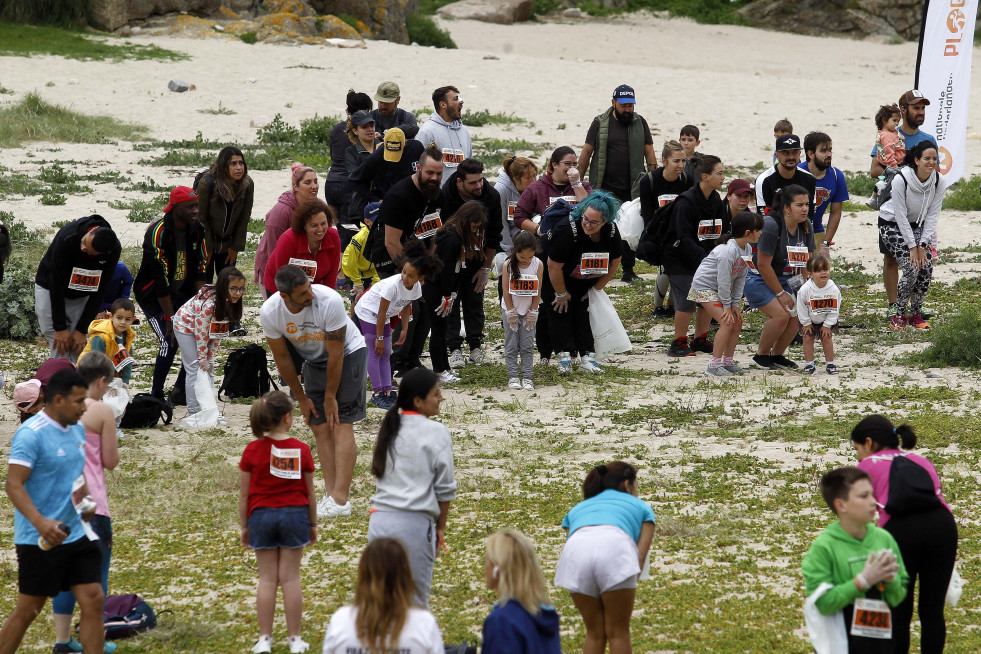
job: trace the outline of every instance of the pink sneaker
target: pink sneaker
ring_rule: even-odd
[[[895,330],[903,329],[902,328],[908,325],[907,317],[903,315],[894,315],[890,320],[889,327]]]
[[[907,320],[907,324],[917,329],[923,329],[927,330],[930,329],[930,325],[927,321],[923,319],[919,313],[917,313],[910,316]]]

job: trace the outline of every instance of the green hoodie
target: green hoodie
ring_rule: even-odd
[[[847,533],[836,519],[816,539],[803,559],[802,570],[808,597],[825,581],[835,586],[817,600],[816,605],[821,614],[830,615],[853,603],[856,598],[865,596],[865,592],[858,590],[853,580],[864,568],[866,559],[870,553],[887,548],[896,554],[900,569],[893,581],[885,585],[882,597],[890,606],[895,607],[905,598],[907,591],[908,575],[897,544],[890,533],[869,523],[865,538],[859,541]]]

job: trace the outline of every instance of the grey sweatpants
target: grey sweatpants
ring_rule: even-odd
[[[519,373],[519,353],[521,364],[520,368],[524,374],[523,379],[532,379],[532,375],[534,360],[535,338],[535,329],[528,330],[525,326],[525,316],[519,316],[518,330],[512,329],[505,316],[502,322],[505,336],[505,361],[508,378],[513,379],[521,377]]]
[[[435,521],[428,515],[416,512],[376,510],[372,512],[369,519],[368,534],[369,543],[378,538],[393,538],[401,541],[407,550],[412,576],[416,591],[416,599],[419,606],[428,610],[429,606],[428,600],[430,591],[437,544]]]
[[[54,347],[54,335],[55,331],[52,318],[50,292],[45,288],[35,285],[35,309],[41,333],[45,336],[49,343],[49,358],[56,358],[60,357],[70,359],[74,364],[77,360],[78,353],[64,354],[57,354]],[[81,326],[80,332],[87,334],[89,325],[80,326],[78,323],[88,299],[87,297],[70,299],[65,297],[64,304],[68,332],[72,332]]]
[[[182,365],[186,375],[185,388],[186,405],[189,415],[193,415],[201,409],[196,395],[195,386],[196,377],[200,372],[196,341],[195,336],[174,330],[174,335],[177,342],[182,361]],[[208,374],[213,386],[214,382],[213,371]]]

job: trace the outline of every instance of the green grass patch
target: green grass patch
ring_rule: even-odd
[[[974,369],[981,368],[981,312],[975,307],[966,307],[958,314],[933,323],[930,333],[932,344],[922,352],[921,361],[926,365],[932,367],[945,367],[956,366]]]
[[[438,48],[455,49],[456,45],[448,31],[441,28],[428,16],[418,13],[407,15],[406,24],[409,40],[422,46],[433,46]]]
[[[214,109],[198,109],[197,112],[199,113],[211,115],[235,115],[238,113],[236,111],[227,107],[223,106],[222,102],[219,101],[218,107]]]
[[[255,44],[257,41],[257,33],[254,31],[249,31],[240,33],[239,38],[242,42],[249,44]]]
[[[478,111],[465,110],[461,118],[462,123],[467,126],[478,127],[493,124],[516,124],[528,122],[524,119],[519,117],[512,113],[491,112],[485,109]]]
[[[145,126],[124,123],[108,116],[91,116],[78,113],[60,105],[48,103],[35,93],[30,93],[17,104],[0,109],[0,147],[17,147],[26,142],[46,141],[76,143],[104,143],[119,140],[135,140],[148,131]]]
[[[943,202],[943,208],[949,210],[976,211],[981,210],[981,193],[979,193],[979,186],[981,186],[981,176],[975,175],[968,179],[964,177],[948,189]]]
[[[738,9],[749,4],[753,0],[702,0],[698,2],[692,2],[688,0],[626,0],[625,6],[615,7],[608,7],[598,0],[583,0],[578,6],[586,13],[599,16],[647,9],[653,11],[668,11],[674,16],[687,17],[701,23],[712,24],[730,24],[745,25],[750,23],[738,13]],[[536,3],[536,14],[538,8]]]
[[[187,55],[153,45],[136,45],[108,35],[101,35],[95,37],[76,31],[46,26],[34,26],[0,21],[0,54],[4,55],[26,57],[42,55],[50,55],[81,60],[108,60],[112,61],[135,60],[181,61],[189,59]],[[15,3],[27,5],[38,3]]]
[[[160,195],[153,199],[146,200],[142,199],[137,199],[126,201],[109,201],[110,208],[127,211],[127,220],[131,222],[142,223],[148,223],[157,218],[162,216],[164,207],[167,205],[168,197],[164,195]]]

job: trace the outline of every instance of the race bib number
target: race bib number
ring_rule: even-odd
[[[837,311],[838,309],[838,301],[836,297],[829,297],[827,298],[811,298],[810,303],[810,309],[812,313],[821,314],[825,314]]]
[[[750,272],[758,275],[759,272],[754,263],[751,255],[741,255],[742,259],[745,263]]]
[[[220,339],[229,335],[229,321],[217,321],[213,320],[210,325],[209,336],[212,339]]]
[[[300,268],[307,276],[311,282],[315,279],[317,270],[317,264],[315,260],[311,260],[292,257],[289,260],[289,264]]]
[[[658,197],[658,206],[663,207],[669,203],[677,198],[679,196],[676,194],[663,194]]]
[[[70,289],[83,292],[93,293],[97,291],[101,280],[102,270],[91,270],[77,267],[73,267],[68,287]]]
[[[513,224],[516,208],[517,202],[515,201],[508,202],[507,217],[508,222]]]
[[[549,206],[554,204],[561,199],[573,205],[577,204],[579,199],[574,195],[567,195],[563,196],[549,196]]]
[[[521,296],[534,297],[539,294],[539,280],[536,274],[523,274],[518,278],[511,278],[509,285],[509,293],[513,296]]]
[[[273,445],[270,451],[270,474],[275,477],[283,479],[301,479],[301,452],[300,448],[279,448]]]
[[[119,372],[123,370],[126,366],[131,365],[134,361],[133,357],[130,354],[125,348],[121,348],[112,356],[112,362],[116,371]]]
[[[698,230],[698,238],[700,241],[705,240],[716,240],[721,235],[722,229],[722,225],[720,221],[706,220],[699,221]]]
[[[593,276],[601,276],[607,274],[609,265],[609,253],[603,252],[589,252],[582,255],[580,266],[580,275],[584,277]]]
[[[809,253],[806,246],[793,246],[787,245],[787,252],[788,266],[794,268],[802,268],[806,266],[809,257]]]
[[[72,483],[71,500],[77,512],[82,513],[82,509],[87,508],[82,504],[87,494],[86,481],[83,473]]]
[[[890,639],[892,635],[891,622],[891,612],[885,601],[873,599],[857,598],[854,603],[851,635],[879,639]]]
[[[442,148],[443,160],[443,164],[447,166],[455,167],[461,163],[465,158],[463,150],[448,148]]]
[[[434,212],[424,216],[420,221],[415,231],[415,236],[420,239],[425,239],[434,236],[438,230],[443,226],[439,212]]]

